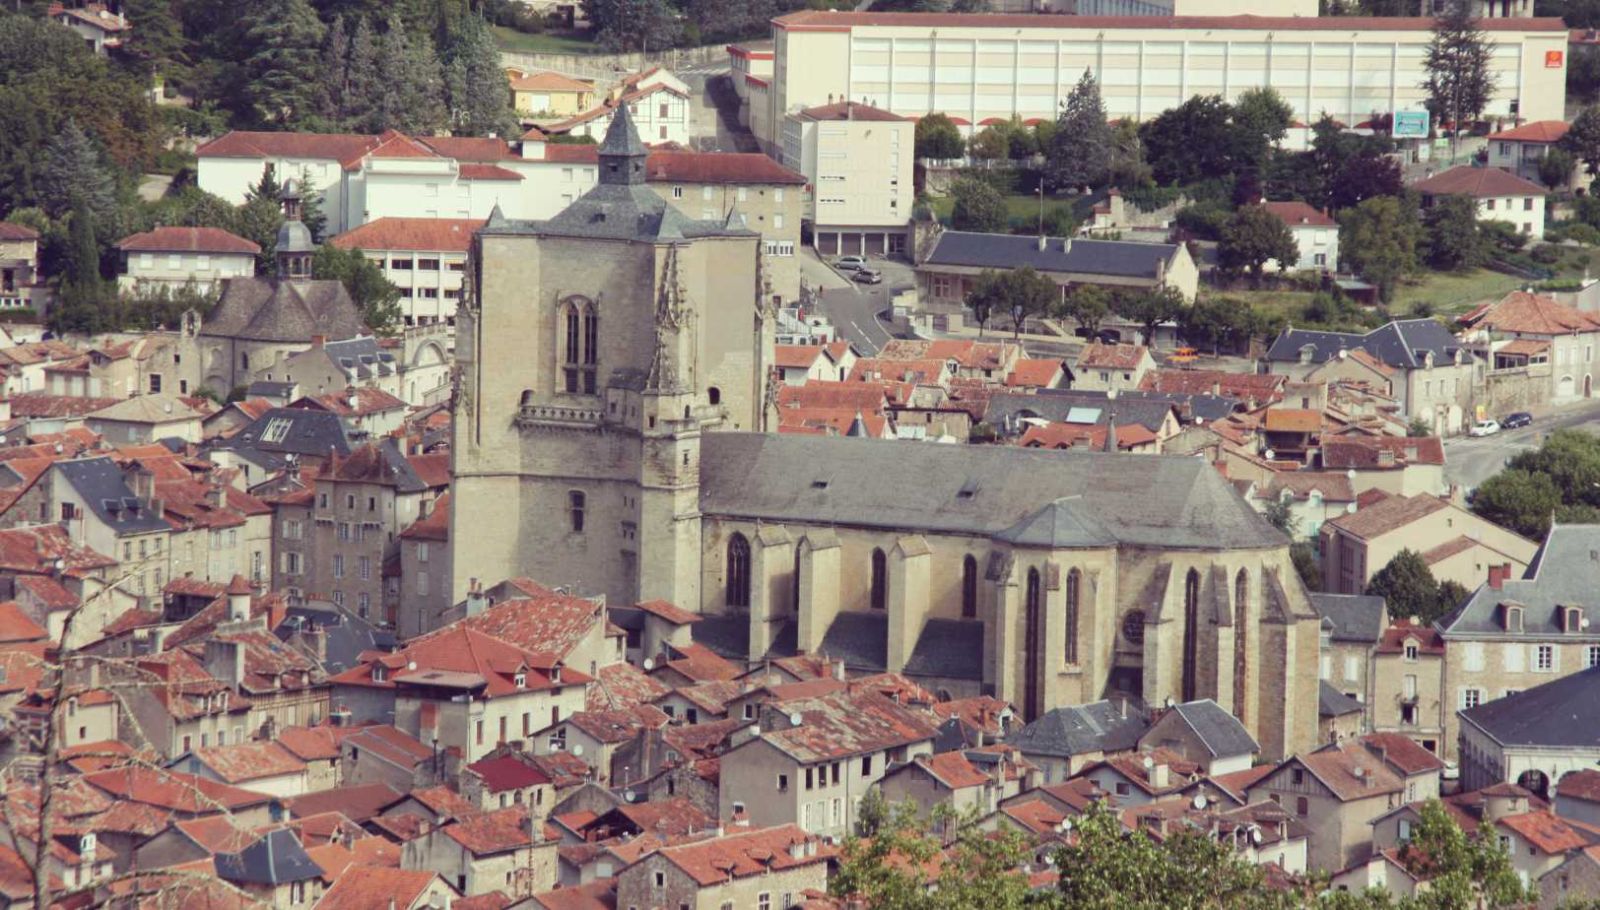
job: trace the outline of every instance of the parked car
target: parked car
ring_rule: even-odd
[[[875,269],[867,268],[863,267],[856,270],[852,276],[853,280],[859,283],[870,284],[880,284],[884,281],[882,272]]]
[[[1484,437],[1493,435],[1498,433],[1501,429],[1500,423],[1492,419],[1487,419],[1476,422],[1469,430],[1469,436],[1476,437]]]
[[[1500,420],[1500,426],[1504,429],[1511,429],[1528,426],[1533,422],[1533,418],[1531,414],[1527,412],[1516,412],[1506,416]]]
[[[841,271],[855,271],[863,269],[867,267],[867,262],[863,256],[844,256],[835,260],[835,268]]]

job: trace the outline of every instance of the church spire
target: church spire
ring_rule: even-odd
[[[599,182],[603,185],[643,185],[645,181],[645,165],[648,151],[640,139],[631,119],[628,105],[619,103],[598,153],[600,166]]]

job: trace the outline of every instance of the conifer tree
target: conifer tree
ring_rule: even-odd
[[[256,0],[240,7],[245,18],[242,45],[248,55],[243,62],[243,92],[256,122],[292,128],[318,112],[320,57],[326,30],[308,0]]]
[[[101,222],[109,222],[115,215],[116,195],[113,177],[93,139],[74,120],[70,120],[49,142],[39,175],[39,202],[46,212],[54,217],[60,217],[83,203]]]
[[[410,134],[428,134],[445,124],[445,112],[441,98],[443,87],[442,73],[432,41],[425,35],[410,36],[398,16],[391,16],[377,44],[379,93],[374,105],[377,115],[372,130],[397,129]]]
[[[1435,22],[1432,39],[1424,59],[1425,78],[1421,86],[1428,95],[1426,104],[1436,123],[1450,121],[1458,134],[1461,123],[1476,120],[1495,94],[1496,80],[1490,65],[1494,47],[1479,27],[1468,0],[1452,0]]]
[[[320,94],[322,105],[322,115],[328,126],[343,129],[346,121],[349,85],[349,64],[351,41],[343,16],[337,16],[328,29],[322,51],[322,83]]]
[[[374,127],[381,117],[380,102],[384,89],[379,73],[378,39],[369,20],[364,17],[357,22],[351,38],[346,67],[344,109],[344,119],[349,129],[360,132],[376,132],[382,127]]]
[[[486,23],[478,15],[465,15],[462,19],[446,51],[445,81],[452,131],[466,135],[497,135],[510,138],[518,134],[508,82],[501,67],[499,52]]]
[[[1110,169],[1113,150],[1113,137],[1098,84],[1090,71],[1086,71],[1069,95],[1060,114],[1050,147],[1046,151],[1046,172],[1050,183],[1057,187],[1077,187],[1097,184],[1104,180]]]

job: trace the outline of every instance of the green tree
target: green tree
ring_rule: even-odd
[[[1276,261],[1281,268],[1290,267],[1299,261],[1299,250],[1292,233],[1284,221],[1260,205],[1248,205],[1239,209],[1223,228],[1217,248],[1219,263],[1224,270],[1235,273],[1248,272],[1255,283],[1259,284],[1268,262]]]
[[[1562,494],[1549,475],[1513,468],[1501,472],[1487,479],[1475,489],[1471,506],[1474,512],[1484,518],[1532,539],[1541,539],[1548,531],[1552,517],[1562,505]]]
[[[430,134],[445,125],[447,118],[442,100],[443,78],[438,58],[431,40],[425,35],[414,37],[408,34],[398,16],[391,16],[378,43],[378,75],[382,89],[376,105],[377,119],[369,128],[376,133],[393,128],[409,134]],[[497,69],[501,86],[506,84],[503,74]],[[505,103],[509,109],[510,97],[507,93]]]
[[[397,328],[403,316],[399,302],[399,290],[385,277],[380,269],[358,249],[343,250],[325,244],[317,250],[312,261],[313,278],[337,280],[343,283],[352,300],[360,309],[365,323],[377,334],[389,334]]]
[[[1488,910],[1516,907],[1536,896],[1525,889],[1511,864],[1510,856],[1490,827],[1472,836],[1463,831],[1438,799],[1429,799],[1422,808],[1419,824],[1414,827],[1411,839],[1400,850],[1402,863],[1429,880],[1430,889],[1419,894],[1415,902],[1417,910]]]
[[[1231,153],[1236,143],[1231,106],[1218,95],[1192,97],[1181,105],[1167,110],[1141,126],[1139,132],[1146,158],[1157,182],[1166,185],[1185,185],[1209,178],[1233,174],[1235,165]]]
[[[1311,591],[1322,591],[1322,576],[1313,547],[1309,542],[1302,541],[1291,544],[1290,551],[1291,561],[1303,584]]]
[[[980,338],[988,321],[997,309],[1003,309],[1003,274],[993,269],[984,269],[973,281],[965,296],[965,303],[979,327]]]
[[[1379,196],[1364,200],[1354,208],[1340,212],[1340,257],[1343,264],[1377,286],[1381,300],[1392,300],[1395,287],[1401,278],[1417,269],[1417,244],[1422,233],[1414,205],[1410,200],[1391,196]]]
[[[1014,337],[1019,337],[1023,325],[1027,319],[1048,314],[1061,300],[1060,288],[1053,280],[1039,273],[1029,265],[1006,272],[1002,275],[999,287],[1001,309],[1012,317]]]
[[[264,165],[262,179],[246,191],[246,200],[237,210],[235,232],[262,247],[257,257],[258,271],[270,275],[275,266],[275,247],[278,230],[283,222],[282,205],[280,197],[282,188],[276,177],[273,166],[270,162]]]
[[[583,0],[587,20],[595,25],[597,42],[608,51],[637,51],[664,50],[675,46],[681,33],[679,12],[668,0]]]
[[[1484,261],[1487,251],[1484,239],[1479,230],[1476,201],[1469,196],[1453,195],[1433,199],[1433,203],[1423,215],[1427,260],[1432,268],[1440,270],[1464,270],[1478,267]]]
[[[93,212],[85,201],[80,200],[70,214],[70,240],[67,267],[58,289],[58,299],[50,314],[50,328],[57,332],[97,332],[113,327],[109,312],[115,300],[101,272],[100,248],[95,235]]]
[[[338,122],[352,130],[371,131],[371,126],[381,118],[380,98],[385,88],[379,78],[379,62],[378,37],[369,19],[361,18],[354,27],[344,68],[344,95],[338,99]]]
[[[1492,67],[1493,45],[1480,28],[1468,0],[1450,0],[1442,14],[1435,20],[1432,39],[1424,57],[1425,78],[1421,85],[1427,96],[1426,104],[1435,123],[1449,121],[1454,132],[1460,133],[1462,122],[1476,120],[1495,94],[1496,80]]]
[[[1010,146],[1007,138],[996,126],[990,126],[972,136],[968,143],[968,152],[972,158],[985,161],[995,161],[1008,157]]]
[[[1311,149],[1306,153],[1306,182],[1300,189],[1301,197],[1316,207],[1338,210],[1352,207],[1370,197],[1401,194],[1403,183],[1399,163],[1389,154],[1393,148],[1392,141],[1383,135],[1363,136],[1347,131],[1325,113],[1313,126]]]
[[[75,120],[69,120],[61,131],[48,143],[39,181],[39,204],[52,216],[59,217],[83,205],[102,223],[110,223],[116,214],[116,188],[111,171],[107,168],[95,143],[78,125]]]
[[[1233,115],[1235,142],[1235,159],[1238,166],[1258,169],[1265,165],[1274,148],[1287,135],[1287,131],[1293,120],[1293,108],[1272,87],[1254,87],[1242,92],[1233,105]]]
[[[1574,156],[1564,148],[1552,147],[1540,160],[1538,166],[1539,180],[1552,190],[1563,189],[1569,184],[1577,162]]]
[[[1141,329],[1143,343],[1152,348],[1156,330],[1161,324],[1175,320],[1184,312],[1185,302],[1180,293],[1168,286],[1156,289],[1128,292],[1117,297],[1112,308],[1116,314],[1139,325]]]
[[[1110,174],[1114,149],[1113,136],[1098,83],[1087,68],[1064,103],[1046,151],[1045,178],[1048,184],[1055,187],[1079,187],[1101,185]]]
[[[322,69],[320,59],[325,29],[308,0],[256,0],[239,8],[243,29],[243,46],[248,49],[248,56],[242,61],[244,113],[256,123],[293,129],[322,109],[318,76]]]
[[[488,25],[477,15],[462,16],[444,56],[446,96],[451,127],[457,133],[476,136],[493,135],[509,138],[519,135],[508,81],[501,66],[500,53]]]
[[[309,171],[303,168],[297,182],[301,192],[300,219],[311,234],[314,243],[322,244],[326,238],[327,218],[322,208],[324,193],[311,182]]]
[[[140,71],[148,76],[167,78],[179,77],[186,72],[186,46],[179,19],[175,14],[173,0],[123,0],[123,12],[137,27],[126,32],[118,54],[133,63]]]
[[[1071,205],[1057,205],[1049,208],[1045,214],[1043,224],[1044,234],[1049,237],[1073,237],[1081,226],[1081,222]]]
[[[334,18],[326,33],[321,56],[321,85],[318,96],[322,103],[319,115],[328,126],[341,129],[346,128],[351,89],[351,77],[350,60],[352,48],[352,37],[347,30],[345,17],[341,15]],[[366,23],[366,18],[358,20],[358,28]],[[369,29],[368,36],[369,45],[371,37]]]
[[[1255,327],[1254,314],[1248,305],[1237,300],[1219,297],[1204,297],[1182,310],[1179,316],[1179,331],[1189,344],[1212,349],[1213,353],[1220,354],[1224,348],[1235,349],[1241,341],[1248,341]]]
[[[1267,522],[1286,536],[1293,538],[1297,532],[1298,520],[1294,515],[1292,507],[1293,499],[1288,496],[1268,501],[1262,513]]]
[[[1098,333],[1100,325],[1110,313],[1110,297],[1104,288],[1095,285],[1081,284],[1070,288],[1059,305],[1059,315],[1070,318],[1076,322],[1083,331],[1085,337],[1092,338]]]
[[[1583,109],[1574,119],[1566,134],[1559,140],[1557,147],[1567,151],[1584,164],[1589,175],[1600,175],[1600,105],[1591,105]]]
[[[1009,223],[1004,198],[989,182],[969,177],[961,177],[950,187],[953,200],[951,223],[955,230],[991,233],[1004,231]]]
[[[1112,186],[1132,188],[1149,186],[1153,181],[1153,171],[1147,162],[1138,126],[1129,118],[1116,123],[1112,130],[1112,155],[1107,181]]]
[[[957,159],[962,156],[965,146],[959,129],[947,115],[935,111],[917,121],[914,130],[915,156],[920,159],[945,160]]]
[[[1575,101],[1587,104],[1595,101],[1600,95],[1600,54],[1593,46],[1569,45],[1569,53],[1567,63],[1566,83],[1569,102]]]
[[[1440,615],[1439,587],[1428,566],[1419,553],[1408,548],[1400,551],[1380,570],[1370,578],[1365,593],[1386,598],[1391,616],[1419,616],[1425,622],[1430,622]]]

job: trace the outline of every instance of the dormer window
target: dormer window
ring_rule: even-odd
[[[522,689],[526,688],[527,678],[525,672],[519,672],[514,675],[514,684],[517,689]]]
[[[372,679],[376,682],[383,682],[387,680],[387,668],[381,664],[375,664],[372,669]]]
[[[1570,633],[1580,632],[1584,624],[1582,607],[1572,606],[1561,607],[1563,619],[1563,631]]]
[[[1503,630],[1510,632],[1519,633],[1523,631],[1523,607],[1517,604],[1501,603]]]
[[[1407,639],[1404,644],[1404,660],[1412,662],[1418,661],[1419,649],[1418,643],[1414,640]]]
[[[562,667],[558,664],[551,668],[549,675],[552,683],[560,684],[562,680]]]

